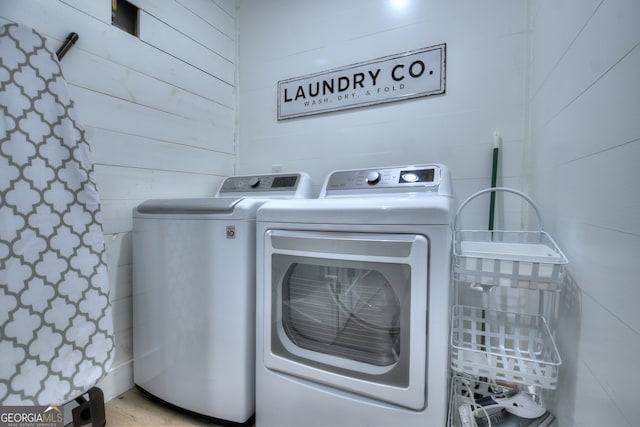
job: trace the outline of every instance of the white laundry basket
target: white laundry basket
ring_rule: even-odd
[[[543,316],[490,310],[464,306],[454,306],[452,315],[451,338],[451,366],[453,371],[466,374],[530,386],[534,385],[547,389],[556,389],[559,369],[561,359],[554,341]]]
[[[468,198],[460,205],[454,220],[453,276],[454,280],[484,286],[502,286],[516,288],[559,291],[563,282],[565,265],[569,262],[550,236],[542,230],[542,220],[538,207],[527,195],[511,188],[497,187],[479,191]],[[522,197],[532,206],[538,217],[540,231],[508,231],[462,230],[456,229],[460,214],[465,206],[477,196],[494,191],[501,191],[513,193]]]

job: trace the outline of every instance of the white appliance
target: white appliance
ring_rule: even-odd
[[[333,172],[326,179],[319,198],[301,201],[272,202],[259,208],[257,216],[256,426],[261,427],[374,427],[442,426],[446,424],[449,370],[448,362],[449,297],[452,197],[450,174],[445,166],[436,164]]]
[[[169,199],[149,200],[140,204],[133,212],[133,315],[134,383],[146,393],[176,407],[218,420],[251,424],[254,411],[255,341],[255,218],[258,207],[272,199],[309,197],[311,188],[308,175],[300,173],[287,174],[229,177],[223,183],[215,197],[194,199]]]

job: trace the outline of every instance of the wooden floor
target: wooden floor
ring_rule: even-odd
[[[137,389],[133,388],[119,396],[106,403],[106,413],[107,427],[161,426],[174,426],[178,427],[197,426],[216,427],[216,425],[168,408],[146,397]]]

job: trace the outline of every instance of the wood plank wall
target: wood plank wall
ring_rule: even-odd
[[[91,148],[101,200],[107,246],[109,275],[115,327],[116,354],[111,373],[101,384],[108,400],[132,386],[131,244],[132,210],[140,201],[151,198],[199,197],[213,195],[223,178],[234,173],[236,154],[235,128],[236,122],[236,0],[128,0],[139,8],[139,38],[111,26],[111,0],[21,0],[0,2],[0,25],[15,21],[29,25],[47,37],[50,47],[56,51],[69,32],[77,32],[81,38],[61,62],[80,123],[85,129]]]

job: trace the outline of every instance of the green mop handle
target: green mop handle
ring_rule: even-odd
[[[494,132],[494,139],[493,156],[492,165],[491,188],[495,188],[497,184],[497,171],[498,165],[499,143],[499,139],[500,137],[498,132]],[[495,204],[496,193],[494,190],[490,195],[490,200],[489,221],[488,230],[493,232],[494,228]]]

